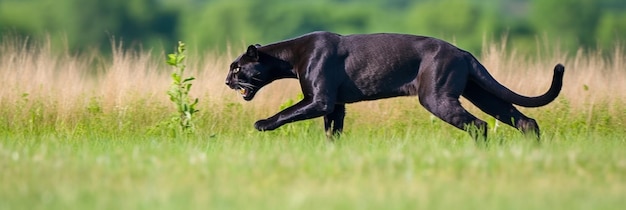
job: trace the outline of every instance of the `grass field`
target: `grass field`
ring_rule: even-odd
[[[549,106],[533,109],[522,109],[527,115],[536,118],[542,129],[542,143],[525,138],[514,129],[497,123],[491,123],[489,143],[478,147],[467,134],[434,118],[419,105],[416,98],[399,98],[348,105],[345,136],[333,143],[325,139],[320,119],[289,124],[273,132],[256,132],[252,125],[257,120],[275,113],[282,104],[298,95],[297,81],[279,81],[263,89],[254,101],[246,103],[222,83],[232,55],[190,55],[189,73],[197,77],[190,94],[201,99],[194,135],[173,137],[164,124],[175,111],[166,94],[170,82],[168,76],[170,69],[156,55],[145,52],[127,52],[116,48],[111,59],[96,54],[79,56],[53,52],[44,44],[28,45],[18,40],[5,40],[0,46],[0,129],[0,209],[428,209],[622,209],[626,204],[626,58],[621,48],[609,54],[582,51],[570,55],[553,49],[540,51],[535,56],[521,55],[497,45],[487,45],[480,59],[498,80],[515,91],[527,95],[538,95],[548,88],[554,64],[563,63],[566,68],[563,94]],[[494,120],[465,102],[471,112],[488,121]]]

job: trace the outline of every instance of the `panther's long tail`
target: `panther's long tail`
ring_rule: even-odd
[[[489,92],[508,102],[525,107],[538,107],[546,105],[553,101],[560,93],[565,69],[562,64],[557,64],[554,68],[554,73],[550,88],[543,94],[539,96],[531,97],[524,96],[516,93],[507,88],[494,79],[487,71],[483,65],[479,63],[477,59],[468,53],[471,57],[468,60],[471,66],[469,67],[472,69],[470,74],[475,82],[484,89]]]

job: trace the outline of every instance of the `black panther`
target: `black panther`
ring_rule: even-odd
[[[532,97],[519,95],[496,81],[473,55],[446,42],[432,37],[388,33],[344,35],[327,32],[314,32],[299,37],[263,46],[252,45],[230,65],[230,69],[226,78],[226,85],[238,91],[246,101],[252,100],[259,89],[277,79],[290,78],[298,79],[304,96],[301,101],[269,118],[257,121],[254,126],[259,131],[273,130],[287,123],[323,116],[326,133],[330,135],[337,135],[342,132],[345,114],[345,104],[355,102],[401,96],[418,96],[420,104],[435,116],[460,129],[468,131],[474,139],[486,138],[487,134],[486,123],[466,111],[459,102],[459,97],[463,96],[484,112],[509,125],[538,138],[540,130],[535,120],[526,116],[516,109],[513,104],[525,107],[540,107],[552,102],[560,93],[565,66],[558,64],[554,67],[554,73],[550,87],[543,95]]]

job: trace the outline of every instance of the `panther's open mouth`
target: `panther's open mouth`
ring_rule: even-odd
[[[255,91],[251,89],[248,89],[241,87],[238,90],[238,91],[243,98],[244,100],[248,101],[252,100],[255,94]]]

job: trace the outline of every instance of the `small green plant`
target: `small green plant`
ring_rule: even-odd
[[[198,98],[191,100],[188,94],[189,94],[192,85],[191,82],[196,78],[192,77],[184,78],[183,72],[184,73],[186,66],[184,63],[186,57],[185,52],[185,44],[179,40],[177,48],[175,53],[167,55],[166,63],[174,68],[174,72],[171,74],[172,82],[171,86],[167,93],[169,95],[170,99],[177,107],[177,112],[176,116],[172,117],[171,122],[177,123],[180,127],[181,132],[187,134],[193,133],[194,125],[192,120],[193,115],[197,112],[196,106],[198,103]]]
[[[304,95],[301,93],[297,95],[295,99],[288,99],[280,105],[279,110],[283,110],[291,106],[292,106],[303,99],[304,99]]]
[[[291,123],[284,126],[286,128],[284,128],[279,131],[283,133],[283,135],[288,135],[300,132],[304,129],[305,130],[315,126],[315,121],[309,120],[306,121],[304,121],[296,123]],[[280,105],[279,110],[284,110],[294,105],[300,101],[304,99],[304,95],[301,93],[297,95],[295,96],[297,97],[288,99]]]

